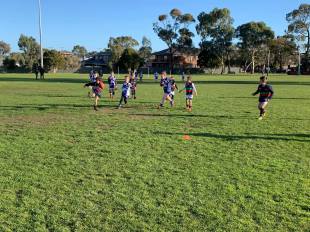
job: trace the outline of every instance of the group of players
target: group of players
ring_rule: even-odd
[[[161,76],[160,85],[163,89],[163,96],[158,107],[159,109],[163,107],[165,102],[169,101],[171,107],[175,106],[174,105],[174,101],[175,91],[183,92],[185,89],[186,109],[190,112],[192,111],[193,103],[193,99],[194,95],[198,95],[195,85],[192,81],[191,76],[188,76],[183,88],[179,90],[175,80],[172,76],[168,77],[166,71],[162,71]],[[259,85],[257,89],[253,94],[253,96],[259,94],[259,102],[258,106],[259,112],[259,120],[263,119],[266,113],[266,108],[268,103],[272,98],[274,92],[271,85],[267,84],[267,77],[265,76],[260,77],[260,81]],[[121,97],[117,108],[121,108],[123,104],[127,104],[129,98],[136,99],[136,95],[138,76],[137,72],[131,72],[125,76],[124,81],[121,88]],[[102,95],[102,92],[105,86],[103,82],[102,76],[97,73],[92,71],[89,76],[90,82],[83,86],[91,88],[87,96],[95,98],[94,110],[98,111],[98,102]],[[113,99],[115,95],[115,92],[118,88],[117,79],[113,71],[108,78],[107,82],[109,89],[109,95],[110,99]],[[156,81],[158,78],[158,72],[153,74]],[[184,72],[182,75],[182,81],[186,78]],[[143,74],[141,72],[140,77],[140,81],[142,81]]]

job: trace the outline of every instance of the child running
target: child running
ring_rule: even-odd
[[[261,120],[263,119],[266,113],[266,109],[268,102],[272,99],[274,92],[272,86],[267,84],[267,78],[266,76],[262,76],[261,78],[260,76],[260,83],[256,91],[252,95],[254,96],[258,94],[260,94],[259,97],[259,101],[258,108],[260,112],[259,118],[257,119]]]
[[[109,93],[110,99],[113,99],[115,94],[115,90],[117,87],[117,80],[114,74],[114,72],[111,72],[111,74],[108,79],[109,89]]]
[[[173,101],[170,96],[172,91],[172,82],[171,78],[168,78],[167,75],[166,71],[164,71],[161,73],[161,77],[160,86],[163,87],[164,94],[163,95],[162,99],[158,108],[162,108],[163,107],[166,100],[169,100],[171,107],[173,106]]]
[[[126,103],[127,105],[127,101],[130,95],[130,90],[131,86],[129,78],[129,76],[125,76],[125,80],[122,86],[122,93],[121,98],[119,103],[118,108],[121,108],[122,106],[123,100],[125,105]]]
[[[186,108],[190,113],[192,110],[192,106],[193,94],[195,93],[196,96],[198,96],[197,90],[192,80],[191,76],[189,76],[188,75],[187,80],[185,84],[185,87],[181,90],[178,92],[186,91]]]
[[[97,73],[93,71],[91,71],[89,75],[89,80],[90,82],[88,83],[95,83],[96,81]],[[91,86],[89,86],[90,91],[88,93],[88,97],[95,97],[95,94],[93,92],[93,87]]]
[[[89,83],[84,85],[84,87],[90,87],[91,85],[94,95],[95,95],[95,99],[94,110],[98,111],[98,102],[102,95],[102,91],[104,88],[104,84],[101,78],[97,77],[96,76],[96,80],[95,82],[91,82]]]

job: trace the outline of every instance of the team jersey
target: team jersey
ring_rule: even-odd
[[[109,76],[108,80],[109,88],[115,88],[116,84],[116,77],[112,76]]]
[[[254,95],[259,94],[260,94],[259,97],[259,102],[263,102],[267,101],[271,99],[274,93],[273,89],[271,85],[267,85],[266,83],[266,85],[260,84],[257,89],[255,93],[254,94]]]
[[[95,74],[91,73],[89,76],[90,83],[91,82],[93,83],[96,82],[96,78]]]
[[[158,75],[157,71],[154,75],[154,77],[157,81],[158,77]]]
[[[131,83],[124,82],[122,86],[122,95],[128,97],[130,94]]]
[[[172,79],[167,77],[168,78],[165,78],[161,79],[160,85],[163,86],[164,93],[171,93],[172,91],[173,80]]]
[[[137,82],[133,79],[132,78],[130,82],[131,86],[130,88],[133,90],[135,90],[137,86]]]
[[[192,94],[197,91],[196,90],[194,83],[190,82],[186,82],[185,85],[186,96],[187,95],[194,95]]]

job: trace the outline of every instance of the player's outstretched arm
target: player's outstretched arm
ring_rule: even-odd
[[[252,94],[253,96],[257,95],[259,93],[259,89],[258,89],[253,93]]]
[[[194,84],[193,85],[193,89],[195,93],[196,96],[198,96],[198,93],[196,88]]]
[[[268,98],[270,100],[271,100],[274,94],[274,92],[272,86],[269,86],[269,90],[270,94]]]

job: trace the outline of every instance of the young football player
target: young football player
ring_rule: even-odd
[[[140,82],[142,82],[143,78],[143,71],[140,71],[139,78],[140,78]]]
[[[154,75],[154,80],[157,81],[159,76],[158,72],[155,72]]]
[[[130,79],[131,88],[130,86],[131,94],[131,98],[136,99],[136,96],[137,84],[136,80],[133,78]]]
[[[102,95],[102,91],[104,88],[104,84],[101,78],[97,77],[96,76],[96,80],[95,82],[91,82],[87,84],[84,85],[84,87],[90,87],[91,85],[92,89],[92,90],[95,96],[95,99],[94,110],[98,111],[98,102]]]
[[[95,71],[91,71],[89,74],[89,83],[95,83],[96,81],[96,76],[97,78],[96,74],[97,75]],[[90,84],[89,87],[88,97],[92,98],[90,97],[95,97],[95,94],[93,92],[93,88]]]
[[[186,94],[186,109],[190,112],[192,111],[193,99],[194,92],[196,96],[198,95],[197,90],[192,80],[191,76],[188,76],[183,89],[178,92],[181,92],[185,90]]]
[[[162,108],[163,107],[166,100],[168,100],[169,101],[171,106],[173,106],[173,101],[170,96],[172,91],[172,82],[171,78],[167,77],[167,75],[166,71],[164,71],[161,73],[161,77],[160,86],[163,87],[164,94],[163,95],[162,99],[158,108]]]
[[[121,98],[119,102],[118,108],[121,108],[122,107],[122,103],[127,104],[127,101],[130,95],[130,90],[131,86],[129,76],[125,76],[125,80],[122,86],[122,91]]]
[[[260,112],[260,114],[258,119],[261,120],[263,119],[266,113],[266,108],[268,104],[268,103],[272,98],[274,94],[274,92],[272,86],[267,84],[267,78],[266,76],[262,76],[261,78],[260,76],[260,82],[256,91],[252,95],[254,96],[258,94],[259,94],[259,99],[258,108]]]
[[[108,78],[109,89],[109,93],[110,99],[113,99],[115,94],[115,90],[117,87],[117,80],[114,74],[114,72],[112,72],[110,76]]]

